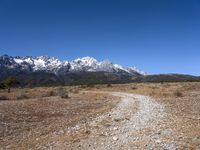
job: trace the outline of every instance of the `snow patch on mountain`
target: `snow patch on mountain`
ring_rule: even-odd
[[[23,61],[24,60],[20,59],[14,58],[14,60],[16,63],[21,64]]]
[[[40,59],[35,59],[34,62],[34,66],[35,64],[34,69],[37,70],[38,70],[46,67],[45,62],[44,60]]]

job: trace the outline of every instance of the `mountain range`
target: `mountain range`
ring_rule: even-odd
[[[62,61],[58,59],[53,57],[43,56],[26,56],[26,57],[2,55],[0,58],[0,81],[5,79],[10,76],[15,76],[22,86],[40,86],[67,85],[92,84],[115,83],[142,82],[166,82],[189,81],[200,81],[200,77],[193,76],[189,75],[171,74],[147,75],[145,72],[141,71],[135,67],[126,67],[110,62],[109,60],[99,61],[92,57],[88,57],[78,58],[74,60],[70,61]]]
[[[14,57],[6,55],[2,55],[1,57],[0,55],[0,67],[2,68],[18,70],[32,72],[45,71],[43,72],[53,73],[57,75],[64,74],[68,72],[104,72],[117,73],[131,76],[144,75],[144,72],[143,72],[139,70],[135,67],[124,67],[120,65],[111,63],[109,60],[99,61],[92,57],[88,57],[78,58],[74,60],[70,61],[61,61],[53,57],[43,56],[34,57],[30,56],[22,57],[18,56]]]
[[[16,76],[20,80],[23,85],[31,84],[32,85],[46,85],[65,84],[63,85],[74,84],[78,84],[86,82],[103,83],[112,82],[120,83],[130,79],[131,78],[145,75],[146,74],[135,67],[124,67],[120,65],[112,63],[108,60],[98,61],[92,57],[88,57],[78,58],[74,60],[70,61],[62,61],[56,58],[47,56],[24,56],[26,57],[14,56],[16,57],[6,55],[2,55],[0,58],[0,81],[10,76]]]

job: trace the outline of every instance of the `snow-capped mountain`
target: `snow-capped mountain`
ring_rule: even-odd
[[[2,55],[1,57],[0,55],[0,68],[13,69],[32,72],[42,71],[50,73],[59,74],[61,74],[69,72],[104,72],[115,73],[132,76],[140,75],[144,75],[144,72],[143,72],[139,70],[135,67],[124,67],[120,65],[111,63],[109,60],[99,61],[92,57],[86,57],[80,58],[70,61],[61,61],[53,57],[44,56],[32,57],[33,56],[20,57],[18,56],[14,57],[6,55]]]

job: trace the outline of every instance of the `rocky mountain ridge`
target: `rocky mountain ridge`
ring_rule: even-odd
[[[1,68],[10,69],[15,69],[23,71],[33,72],[42,71],[50,73],[53,73],[58,75],[67,73],[68,72],[105,72],[114,73],[131,76],[143,75],[146,74],[135,67],[124,67],[120,65],[116,64],[114,64],[108,60],[101,61],[97,61],[96,59],[92,57],[88,57],[78,58],[74,60],[70,61],[62,61],[58,59],[53,57],[43,56],[39,56],[35,57],[31,56],[22,57],[18,56],[15,57],[6,55],[2,55],[1,57],[0,55],[0,66]]]

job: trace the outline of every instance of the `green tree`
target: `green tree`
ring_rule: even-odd
[[[0,89],[5,89],[5,85],[1,82],[0,83]]]
[[[8,93],[10,93],[11,87],[15,85],[16,83],[17,85],[17,81],[16,77],[9,77],[5,80],[3,81],[5,82],[3,82],[6,88],[8,89]]]

